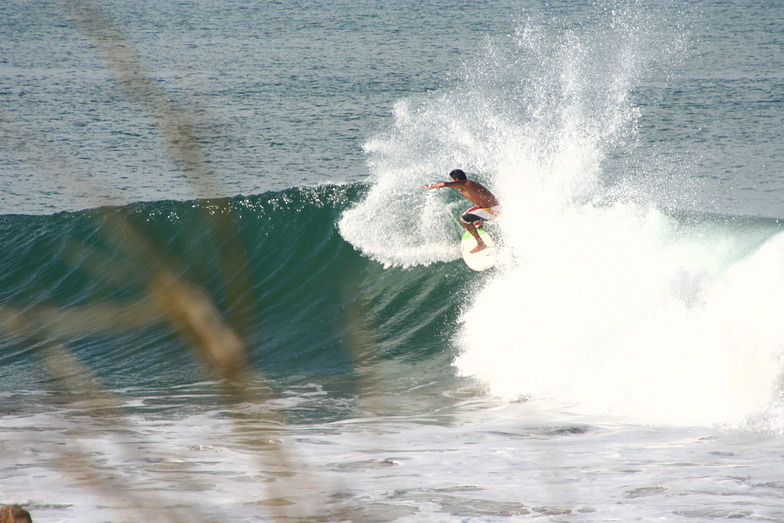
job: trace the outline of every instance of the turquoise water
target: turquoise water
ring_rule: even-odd
[[[784,4],[729,2],[216,2],[9,2],[0,5],[0,411],[0,503],[23,503],[38,521],[276,521],[701,521],[730,518],[769,522],[784,518],[779,463],[784,444],[781,388],[784,225],[781,137],[784,133]],[[459,259],[457,215],[468,205],[456,193],[421,190],[457,166],[493,189],[503,203],[503,215],[488,228],[499,244],[500,264],[491,272],[474,274]]]

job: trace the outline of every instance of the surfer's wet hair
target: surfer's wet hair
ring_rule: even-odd
[[[454,180],[465,180],[467,179],[466,175],[463,170],[459,169],[454,169],[456,170],[453,170],[449,173],[450,177]]]

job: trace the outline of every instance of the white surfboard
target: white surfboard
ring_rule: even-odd
[[[469,252],[477,246],[477,242],[469,232],[465,231],[462,237],[461,244],[461,250],[463,258],[467,266],[475,271],[483,271],[491,268],[496,264],[497,256],[497,252],[494,242],[488,233],[483,228],[476,228],[487,247],[476,253]]]

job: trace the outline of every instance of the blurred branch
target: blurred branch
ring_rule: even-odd
[[[75,20],[100,51],[106,62],[114,72],[117,81],[155,121],[172,157],[190,177],[201,183],[207,183],[214,180],[214,173],[207,165],[205,156],[198,143],[197,136],[192,124],[184,117],[184,113],[172,102],[166,92],[156,84],[142,66],[143,61],[122,33],[97,4],[89,0],[62,0]]]
[[[56,339],[145,328],[167,322],[202,359],[209,371],[228,387],[228,399],[233,402],[264,402],[268,397],[265,379],[249,362],[247,347],[238,328],[251,328],[254,303],[250,291],[253,287],[237,215],[226,201],[208,199],[203,206],[213,235],[220,241],[219,258],[234,324],[228,323],[203,286],[184,277],[180,262],[168,252],[168,245],[158,245],[113,208],[100,211],[100,230],[118,250],[111,256],[88,246],[77,252],[78,263],[100,279],[118,281],[127,270],[146,283],[141,297],[126,303],[109,302],[92,305],[62,307],[33,305],[24,310],[11,306],[0,306],[0,329],[10,338],[39,344],[43,364],[59,384],[89,400],[102,399],[105,406],[114,405],[112,395],[70,349]],[[170,156],[185,174],[200,198],[215,198],[217,180],[200,145],[194,125],[144,68],[140,56],[98,4],[89,0],[60,0],[72,18],[95,45],[114,74],[117,82],[155,123]],[[93,488],[140,510],[150,506],[150,502],[128,494],[128,489],[91,464],[89,449],[82,448],[63,457],[63,470],[77,472]],[[0,120],[3,135],[10,135],[26,158],[37,160],[37,149],[48,150],[40,140],[27,140],[25,129]],[[259,455],[274,461],[275,469],[282,472],[295,470],[280,444]],[[267,485],[274,497],[282,499],[296,491],[288,482],[274,481]],[[295,507],[275,506],[276,516],[287,517],[291,511],[308,511],[302,503],[310,500],[298,499]],[[282,412],[275,411],[264,418],[275,418],[278,426],[284,423]],[[71,178],[76,178],[77,170],[65,167]],[[176,514],[170,513],[169,521],[181,521]],[[111,416],[112,423],[121,424],[123,419]],[[307,478],[299,476],[296,481],[308,483]],[[43,162],[48,171],[54,167]],[[90,431],[89,425],[78,430]]]

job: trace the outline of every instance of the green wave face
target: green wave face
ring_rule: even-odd
[[[166,201],[43,216],[8,215],[0,218],[0,300],[4,324],[20,318],[25,328],[4,328],[0,361],[7,387],[19,386],[12,376],[25,376],[26,386],[49,379],[38,364],[40,353],[53,343],[64,343],[96,374],[113,386],[189,382],[203,378],[202,368],[187,348],[191,341],[157,305],[161,273],[172,274],[187,286],[201,291],[225,325],[239,335],[254,365],[273,378],[304,374],[351,374],[367,358],[421,361],[449,350],[450,325],[455,323],[469,271],[459,261],[430,267],[386,268],[359,253],[337,233],[336,223],[343,211],[367,189],[360,185],[299,188],[247,197],[182,202]]]

